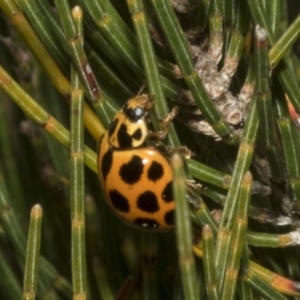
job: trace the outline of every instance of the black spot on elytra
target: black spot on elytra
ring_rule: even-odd
[[[169,202],[174,201],[172,187],[172,181],[170,181],[165,187],[162,193],[162,197],[164,201],[168,203]]]
[[[113,160],[113,153],[110,149],[103,155],[101,163],[101,171],[103,179],[103,181],[105,181],[108,174],[109,173],[112,166]]]
[[[140,226],[144,228],[157,228],[159,227],[159,223],[155,220],[150,218],[136,218],[134,221],[135,224]]]
[[[108,131],[108,134],[109,138],[113,135],[116,129],[117,125],[119,121],[120,120],[116,119],[110,124]]]
[[[149,213],[153,213],[158,211],[159,209],[159,207],[156,195],[152,192],[151,191],[147,191],[138,196],[137,203],[137,207],[143,211]]]
[[[120,149],[121,148],[128,148],[132,147],[132,137],[128,134],[127,127],[125,124],[121,124],[121,125],[117,133],[117,137]]]
[[[121,178],[125,183],[129,184],[133,184],[139,181],[143,172],[144,165],[143,164],[141,157],[134,155],[129,162],[122,165],[120,169],[119,174]]]
[[[175,210],[173,209],[169,211],[165,214],[164,219],[166,224],[169,225],[174,225],[175,221]]]
[[[163,168],[161,164],[155,161],[153,161],[150,166],[147,173],[148,179],[154,182],[159,179],[163,176],[164,172]]]
[[[136,130],[135,131],[132,136],[132,138],[136,140],[140,140],[142,136],[142,132],[140,128],[139,128]]]
[[[146,111],[145,109],[141,107],[137,107],[133,109],[131,108],[126,104],[125,105],[123,108],[123,111],[126,116],[132,121],[136,122],[137,121],[145,115]]]
[[[116,190],[115,189],[110,191],[109,192],[109,197],[113,206],[118,210],[122,212],[128,213],[130,209],[129,202],[127,198],[125,197],[120,193]]]

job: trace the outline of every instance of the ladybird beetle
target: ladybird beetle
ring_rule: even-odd
[[[98,173],[101,185],[108,203],[114,212],[123,220],[131,225],[144,229],[153,230],[165,230],[173,228],[174,224],[174,214],[175,204],[172,191],[172,187],[173,175],[169,160],[165,152],[156,145],[149,142],[149,137],[163,138],[165,135],[164,131],[150,133],[148,126],[148,113],[155,103],[150,101],[147,95],[143,94],[135,97],[126,102],[120,111],[118,111],[108,129],[101,138],[99,147],[98,158]],[[165,123],[169,123],[176,113],[171,114],[166,118]]]

